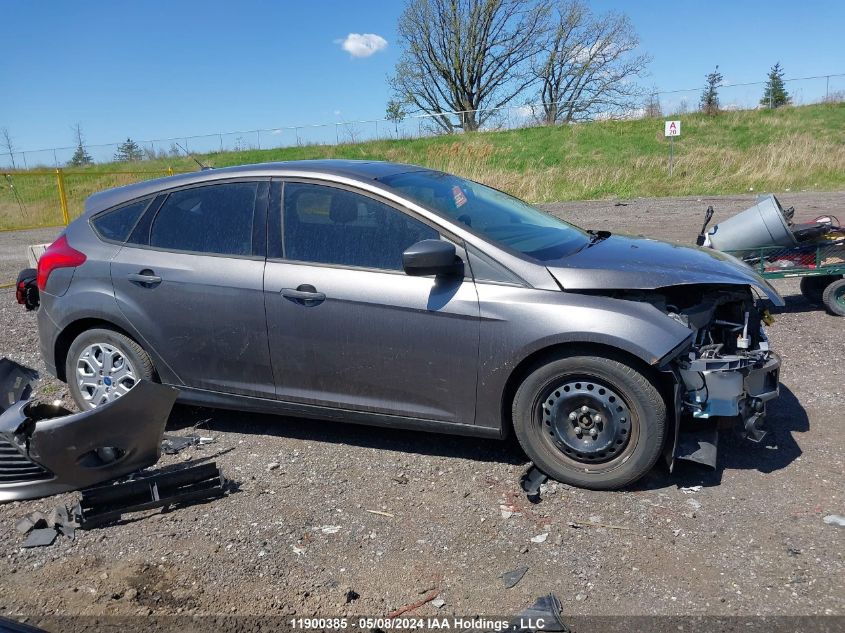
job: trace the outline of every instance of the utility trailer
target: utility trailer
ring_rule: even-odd
[[[712,206],[707,209],[704,225],[697,239],[697,244],[719,250],[739,258],[767,279],[800,278],[800,288],[803,295],[810,303],[824,306],[834,315],[845,316],[845,229],[835,216],[820,216],[810,223],[796,224],[792,222],[794,208],[784,209],[773,195],[760,196],[753,207],[707,230],[713,215]]]

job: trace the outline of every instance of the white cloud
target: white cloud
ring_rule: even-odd
[[[343,50],[347,51],[352,57],[368,57],[386,48],[388,44],[384,38],[378,35],[367,33],[363,34],[355,33],[350,33],[343,39],[335,41],[341,45]]]

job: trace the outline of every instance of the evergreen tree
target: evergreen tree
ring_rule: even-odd
[[[771,69],[768,75],[763,95],[759,104],[767,107],[776,108],[791,103],[791,97],[786,90],[783,78],[784,72],[778,61]]]
[[[80,124],[76,124],[74,130],[77,141],[77,146],[75,151],[69,162],[69,165],[75,167],[89,165],[93,163],[93,159],[87,151],[84,145],[84,142]]]
[[[114,157],[114,160],[120,162],[132,162],[144,159],[143,158],[143,151],[139,145],[135,141],[128,137],[125,142],[119,144]]]
[[[721,84],[723,77],[719,71],[717,65],[714,71],[710,73],[706,76],[706,85],[700,100],[700,109],[705,113],[711,115],[719,114],[720,106],[718,95],[718,88]]]

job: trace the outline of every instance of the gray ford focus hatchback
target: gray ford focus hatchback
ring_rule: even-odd
[[[731,424],[752,441],[762,438],[766,403],[777,396],[780,360],[769,348],[764,326],[766,305],[784,303],[772,287],[742,262],[714,251],[576,227],[497,190],[449,174],[414,166],[379,162],[320,160],[213,169],[98,192],[40,260],[37,274],[41,352],[50,371],[66,382],[79,408],[89,410],[123,395],[142,379],[179,387],[180,401],[193,404],[405,428],[501,438],[513,432],[537,467],[561,481],[596,489],[619,488],[643,476],[660,457],[715,464],[716,429]]]

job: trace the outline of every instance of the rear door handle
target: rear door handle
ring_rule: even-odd
[[[281,291],[282,296],[295,302],[309,307],[318,305],[326,299],[325,293],[319,292],[312,286],[308,284],[303,284],[294,289],[284,287]]]
[[[127,274],[127,279],[132,282],[138,283],[149,287],[157,285],[161,283],[162,279],[161,277],[156,275],[150,270],[144,270],[138,273]]]

